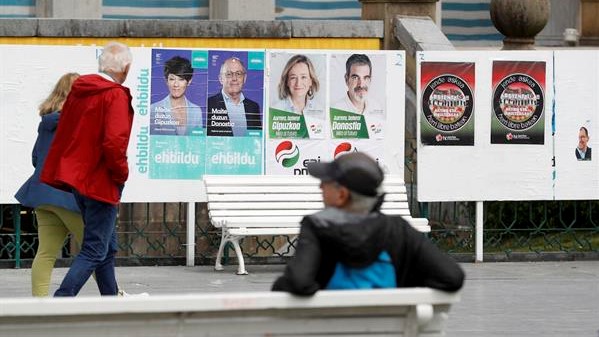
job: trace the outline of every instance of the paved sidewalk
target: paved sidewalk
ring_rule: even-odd
[[[447,337],[493,337],[497,336],[538,337],[560,336],[599,337],[599,261],[555,262],[461,264],[468,274],[460,303],[452,307],[447,330]],[[261,266],[251,265],[247,268],[250,274],[243,276],[234,275],[235,266],[227,266],[224,272],[215,272],[211,266],[185,267],[117,267],[118,282],[129,293],[169,294],[174,293],[262,291],[269,290],[273,280],[284,270],[282,265]],[[0,306],[4,297],[30,297],[30,269],[0,269]],[[52,281],[51,291],[55,290],[66,272],[65,268],[55,269]],[[82,295],[98,295],[95,285],[89,281],[82,291]]]

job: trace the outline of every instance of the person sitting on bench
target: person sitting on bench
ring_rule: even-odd
[[[276,280],[272,287],[272,291],[286,291],[298,295],[311,295],[321,289],[362,289],[408,287],[428,287],[448,291],[457,291],[462,287],[465,275],[461,267],[450,257],[441,251],[424,236],[399,216],[384,215],[379,210],[384,198],[380,188],[384,175],[377,162],[364,153],[355,152],[340,156],[331,162],[315,162],[307,164],[309,174],[321,180],[320,186],[326,209],[303,218],[295,254],[287,265],[283,275]]]

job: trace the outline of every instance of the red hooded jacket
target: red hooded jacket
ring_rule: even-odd
[[[116,205],[120,199],[120,189],[128,177],[127,149],[134,115],[129,89],[121,85],[94,74],[81,76],[73,84],[71,91],[64,104],[55,137],[45,162],[41,177],[41,181],[54,187],[65,190],[75,189],[82,195],[92,199]]]

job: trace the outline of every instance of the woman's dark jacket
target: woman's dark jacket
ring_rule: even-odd
[[[62,191],[40,182],[40,174],[49,149],[55,134],[60,115],[57,111],[49,114],[43,115],[38,127],[38,136],[32,152],[32,163],[35,169],[33,174],[21,187],[14,196],[24,206],[35,208],[41,205],[51,205],[63,208],[79,213],[80,211],[72,194],[67,192]]]

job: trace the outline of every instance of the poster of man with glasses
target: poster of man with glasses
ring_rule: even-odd
[[[264,50],[237,51],[225,50],[210,50],[208,54],[208,85],[206,139],[206,174],[262,174],[263,136],[263,117],[262,108],[264,100]]]
[[[211,53],[210,61],[212,68],[219,67],[218,78],[220,85],[217,92],[208,98],[207,105],[207,136],[233,136],[237,137],[252,136],[252,131],[262,131],[262,115],[260,105],[251,98],[251,94],[244,90],[246,82],[250,88],[263,88],[262,83],[252,83],[262,79],[262,72],[255,78],[249,74],[247,63],[248,53],[224,53]],[[262,97],[261,91],[258,97]]]

